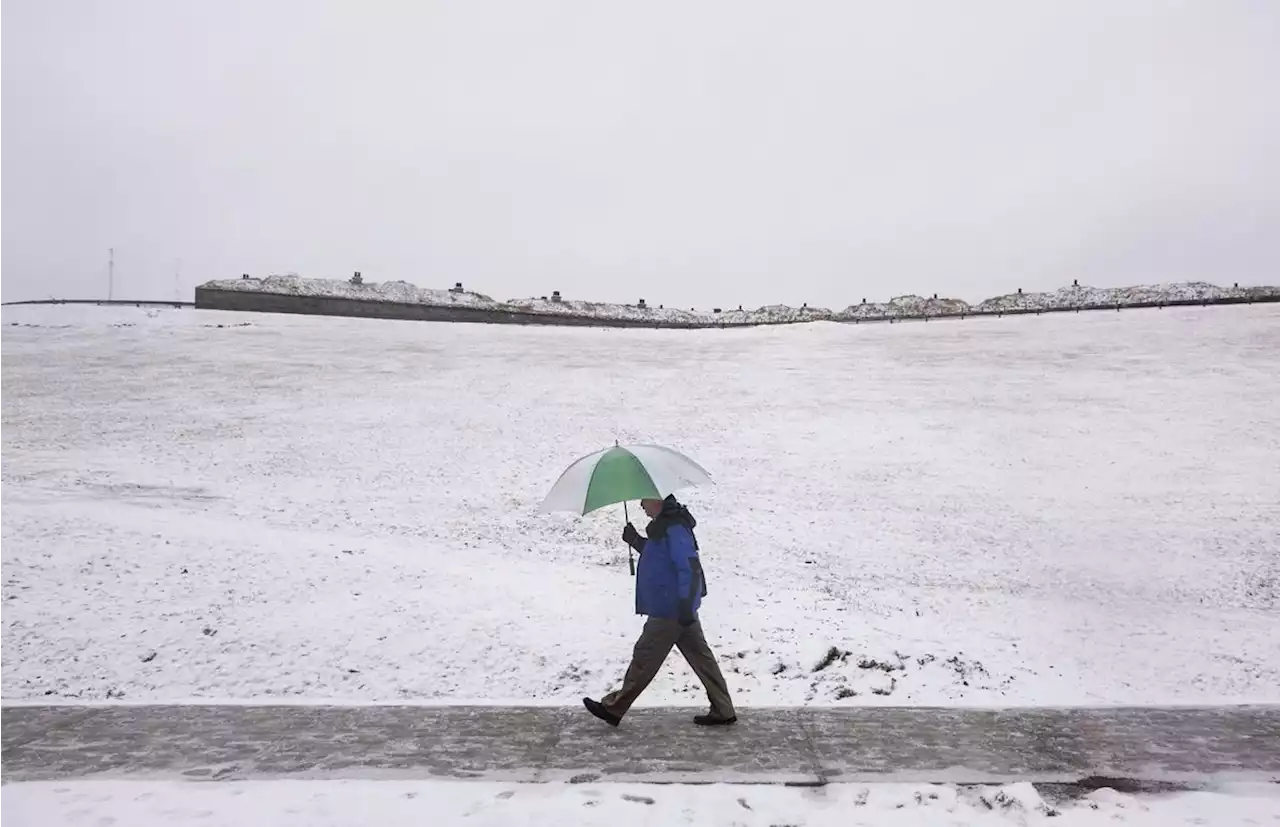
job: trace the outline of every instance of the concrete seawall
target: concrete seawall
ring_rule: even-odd
[[[195,306],[201,309],[451,322],[502,324],[664,329],[701,329],[760,326],[771,324],[796,324],[819,319],[808,319],[768,322],[684,322],[553,314],[468,306],[442,306],[319,296],[310,296],[196,287]],[[1018,308],[998,310],[972,310],[963,313],[867,316],[862,317],[833,314],[828,320],[851,324],[932,320],[1014,315],[1038,315],[1046,313],[1092,311],[1115,311],[1129,309],[1244,304],[1280,302],[1280,295],[1180,300],[1047,308]]]
[[[737,326],[743,325],[697,324],[649,320],[618,319],[573,315],[557,315],[464,306],[439,306],[330,297],[290,295],[251,291],[231,291],[196,287],[195,308],[240,311],[432,321],[501,324],[641,328],[667,328],[686,329]]]

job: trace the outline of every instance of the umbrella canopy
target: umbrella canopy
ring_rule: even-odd
[[[612,504],[641,499],[660,499],[682,488],[713,483],[707,471],[687,456],[668,448],[655,445],[613,446],[580,459],[566,469],[542,503],[542,511],[566,511],[583,515]]]

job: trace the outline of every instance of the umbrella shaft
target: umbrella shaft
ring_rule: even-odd
[[[628,545],[629,568],[631,576],[635,576],[636,572],[634,557],[634,551],[629,543]],[[630,524],[629,513],[629,508],[627,503],[624,499],[623,503],[624,507],[624,517],[627,523]]]

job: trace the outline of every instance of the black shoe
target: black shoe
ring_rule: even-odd
[[[621,718],[609,712],[603,704],[590,698],[583,698],[583,703],[587,710],[596,717],[615,727],[619,726]]]
[[[737,719],[736,715],[732,716],[726,718],[711,714],[694,716],[694,724],[701,726],[716,726],[731,725],[736,723]]]

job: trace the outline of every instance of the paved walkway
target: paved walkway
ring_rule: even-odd
[[[1197,782],[1213,779],[1280,780],[1280,707],[1044,709],[842,708],[745,709],[737,727],[701,729],[689,723],[694,710],[638,709],[615,731],[578,708],[262,706],[107,706],[4,707],[2,711],[3,778],[5,782],[99,776],[213,779],[294,778],[479,778],[521,781],[781,782],[802,783],[890,780],[973,783],[1019,780],[1066,783],[1097,776],[1148,782]]]

